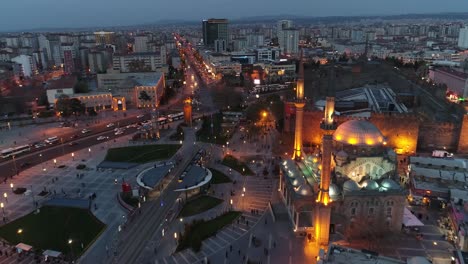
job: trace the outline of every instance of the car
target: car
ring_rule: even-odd
[[[99,141],[100,141],[110,138],[107,136],[100,136],[96,139]]]
[[[20,164],[20,168],[23,168],[28,167],[32,164],[29,162],[25,162]]]
[[[75,134],[71,136],[70,139],[75,139],[79,137],[79,135]]]
[[[89,133],[92,131],[88,129],[84,129],[80,132],[84,134]]]
[[[116,127],[115,129],[114,127],[114,132],[121,130],[121,128]]]
[[[78,143],[76,142],[71,142],[67,145],[72,146],[78,145]]]
[[[137,115],[138,120],[139,119],[144,117],[144,115]]]
[[[108,128],[115,126],[114,123],[110,123],[106,125]]]
[[[34,147],[37,148],[41,148],[46,146],[46,143],[42,142],[41,142],[34,144]]]
[[[124,133],[122,130],[119,130],[115,132],[115,135],[120,135]]]

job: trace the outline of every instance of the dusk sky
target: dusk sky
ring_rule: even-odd
[[[2,2],[2,14],[0,18],[0,31],[8,31],[39,28],[119,26],[154,22],[160,20],[200,20],[204,18],[215,17],[237,18],[268,15],[332,16],[353,15],[374,15],[420,13],[457,12],[468,11],[468,0],[364,0],[330,0],[326,1],[304,0],[181,0],[174,1],[159,0],[16,0]]]

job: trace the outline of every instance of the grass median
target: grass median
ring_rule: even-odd
[[[202,241],[216,234],[220,230],[224,227],[230,224],[241,215],[241,212],[236,211],[232,211],[226,213],[211,220],[207,221],[203,220],[195,221],[193,223],[185,225],[185,230],[183,235],[179,236],[177,251],[180,251],[190,247],[196,252],[200,251],[202,245]]]
[[[181,145],[177,144],[161,144],[159,145],[151,145],[131,146],[127,147],[113,148],[109,149],[105,157],[105,161],[118,162],[143,163],[151,162],[152,161],[163,160],[171,158],[177,151]]]
[[[210,183],[213,184],[218,184],[229,183],[233,181],[226,175],[220,171],[217,170],[212,168],[209,168],[209,169],[212,173],[212,179]]]
[[[182,209],[178,217],[187,217],[201,213],[206,211],[222,203],[223,201],[224,200],[213,197],[204,195],[196,198],[187,202]]]

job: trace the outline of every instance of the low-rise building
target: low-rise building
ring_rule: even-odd
[[[429,74],[429,78],[434,82],[438,84],[443,84],[447,85],[447,91],[457,95],[459,97],[468,97],[468,74],[463,72],[448,68],[442,67],[444,68],[435,68],[430,70]]]
[[[46,92],[49,104],[54,105],[55,105],[56,98],[57,100],[60,96],[64,95],[69,96],[69,97],[74,95],[74,86],[76,85],[77,81],[77,80],[76,76],[63,76],[62,78],[49,80],[46,85]]]
[[[159,80],[163,74],[159,72],[136,72],[122,73],[117,70],[108,69],[107,73],[97,74],[97,82],[98,90],[108,92],[119,93],[118,89],[121,85],[126,79],[131,78],[137,80],[150,79]]]

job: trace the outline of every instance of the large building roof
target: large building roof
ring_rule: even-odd
[[[351,120],[345,122],[339,126],[333,135],[334,140],[342,143],[350,145],[363,146],[373,146],[380,145],[384,143],[384,137],[376,126],[371,123],[367,121],[361,120]]]

